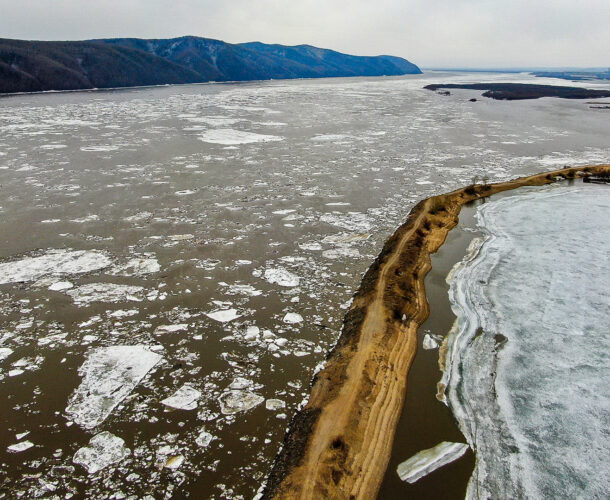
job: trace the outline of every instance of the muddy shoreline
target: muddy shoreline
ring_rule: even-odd
[[[495,184],[470,186],[421,201],[413,209],[405,222],[386,242],[382,251],[365,275],[344,320],[342,333],[335,347],[329,352],[325,366],[313,379],[309,401],[293,418],[262,494],[263,498],[372,498],[377,495],[389,460],[398,420],[401,414],[407,386],[407,375],[417,347],[417,330],[429,315],[423,280],[431,267],[430,257],[444,242],[448,232],[457,224],[460,211],[464,204],[500,192],[524,186],[540,186],[562,180],[610,172],[610,165],[567,168]]]

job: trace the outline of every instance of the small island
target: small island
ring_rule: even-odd
[[[610,90],[596,90],[577,87],[515,83],[477,83],[473,84],[430,84],[423,88],[434,91],[445,89],[484,90],[483,96],[498,100],[514,100],[537,99],[543,97],[556,97],[568,99],[580,99],[601,98],[610,97]]]

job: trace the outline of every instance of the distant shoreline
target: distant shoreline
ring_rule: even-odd
[[[439,249],[449,232],[457,223],[462,206],[471,201],[524,186],[541,186],[563,180],[610,173],[610,165],[565,168],[495,184],[470,186],[423,200],[413,208],[406,221],[386,242],[382,251],[365,275],[344,320],[343,330],[337,344],[328,355],[324,368],[314,377],[309,401],[293,418],[262,494],[262,498],[343,498],[370,499],[377,495],[389,460],[397,424],[406,394],[407,375],[417,347],[417,330],[429,314],[423,279],[431,268],[430,255]]]

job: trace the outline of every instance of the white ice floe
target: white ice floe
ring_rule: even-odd
[[[236,309],[227,309],[225,310],[220,310],[208,313],[205,313],[206,316],[218,322],[223,323],[230,322],[242,316],[240,315]]]
[[[244,120],[240,118],[235,118],[223,116],[205,116],[203,117],[189,117],[185,118],[190,122],[199,123],[204,123],[211,126],[230,126],[235,124]]]
[[[265,403],[266,409],[273,411],[274,411],[285,408],[287,406],[286,405],[285,401],[278,399],[267,399]]]
[[[407,460],[398,465],[397,470],[400,479],[409,483],[413,483],[441,467],[459,458],[469,449],[467,444],[451,442],[442,442],[436,446],[419,452]]]
[[[17,453],[25,451],[33,447],[34,445],[32,442],[28,441],[24,441],[8,446],[7,449],[8,451],[13,453]]]
[[[81,151],[92,152],[108,152],[118,150],[119,148],[118,146],[108,145],[99,145],[95,146],[91,146],[81,147]]]
[[[343,134],[320,134],[322,135],[317,135],[311,138],[312,141],[321,142],[338,142],[342,143],[344,142],[348,142],[354,139],[354,137],[349,135]]]
[[[286,313],[286,314],[283,319],[283,322],[289,324],[294,324],[299,323],[303,321],[303,317],[300,314],[296,313]]]
[[[282,267],[276,268],[266,268],[264,272],[264,277],[269,283],[273,284],[277,284],[284,287],[294,287],[298,286],[300,282],[300,278]]]
[[[138,310],[137,309],[133,309],[127,310],[119,309],[109,314],[110,317],[117,318],[123,318],[132,316],[137,314]]]
[[[198,402],[201,396],[201,392],[186,383],[171,396],[161,401],[161,403],[174,409],[187,410],[192,410],[197,408]]]
[[[254,133],[231,129],[212,129],[201,134],[200,139],[205,142],[226,145],[235,145],[264,142],[277,141],[283,140],[283,137],[278,136]]]
[[[91,214],[77,219],[72,219],[71,222],[80,223],[93,222],[99,220],[100,217],[96,214]]]
[[[114,435],[107,431],[104,431],[92,437],[88,446],[80,448],[75,454],[73,458],[73,462],[84,467],[89,474],[94,474],[99,471],[110,465],[120,462],[130,455],[130,451],[125,445],[124,440]]]
[[[13,353],[13,349],[4,347],[0,347],[0,361],[2,361],[7,358]]]
[[[371,219],[365,214],[357,212],[350,212],[347,214],[342,214],[332,213],[324,214],[320,217],[320,221],[351,231],[355,231],[361,233],[366,233],[372,229]]]
[[[99,251],[69,250],[58,249],[60,250],[50,250],[43,255],[36,257],[27,257],[19,260],[0,263],[0,284],[34,281],[47,276],[55,276],[86,273],[96,271],[109,266],[112,262],[105,252]]]
[[[123,265],[115,266],[112,271],[113,274],[124,276],[136,276],[154,273],[161,271],[161,266],[155,257],[138,257],[131,259],[124,264]]]
[[[183,331],[187,330],[189,325],[185,323],[179,323],[181,324],[162,325],[158,326],[154,331],[154,335],[162,335],[179,331]]]
[[[71,282],[67,281],[58,281],[49,286],[48,289],[52,291],[61,291],[73,288],[74,285]]]
[[[226,283],[221,282],[220,285],[226,287],[226,293],[230,295],[236,295],[257,296],[261,295],[263,292],[257,289],[251,285],[245,284],[234,284],[230,285]]]
[[[132,301],[138,302],[143,300],[142,292],[144,291],[143,287],[110,283],[93,283],[84,285],[71,289],[66,292],[73,300],[76,305],[87,305],[94,302],[109,302]]]
[[[205,430],[206,429],[201,429],[200,433],[199,434],[195,440],[195,442],[198,446],[202,448],[206,448],[210,445],[213,440],[218,439],[210,433]]]
[[[423,341],[423,348],[426,350],[430,350],[438,348],[439,345],[437,341],[429,334],[425,334]]]
[[[86,360],[78,370],[83,379],[79,387],[75,390],[68,403],[66,410],[67,415],[84,428],[93,428],[105,420],[122,400],[126,398],[147,374],[162,359],[161,355],[153,352],[143,345],[134,345],[130,346],[113,346],[94,349],[90,351]]]
[[[251,409],[261,404],[265,399],[265,398],[253,392],[245,390],[230,390],[220,395],[220,400],[221,410],[223,414],[228,415],[246,411]]]
[[[303,250],[310,251],[321,251],[323,248],[321,244],[316,242],[309,242],[307,243],[299,244],[299,248]]]
[[[329,259],[357,258],[360,257],[360,253],[358,249],[347,246],[339,246],[335,248],[323,251],[322,256]]]
[[[194,234],[190,234],[186,233],[188,234],[177,234],[168,236],[168,238],[174,241],[184,241],[194,239]]]
[[[339,234],[329,235],[323,238],[322,243],[337,245],[343,245],[355,243],[360,242],[366,240],[371,237],[370,233],[341,233]]]
[[[249,341],[253,341],[257,340],[260,334],[260,328],[256,326],[248,326],[246,330],[246,332],[244,336],[244,340]]]

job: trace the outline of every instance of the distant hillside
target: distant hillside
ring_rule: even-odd
[[[272,79],[418,74],[422,72],[417,66],[404,59],[390,56],[365,57],[349,55],[305,45],[296,46],[268,45],[257,42],[242,44],[230,44],[217,40],[195,37],[148,40],[132,38],[58,42],[30,41],[0,39],[0,93],[26,92],[49,90],[66,90],[217,81],[238,81]]]

